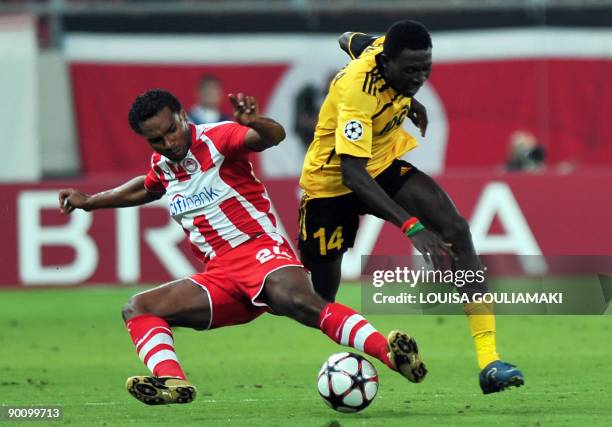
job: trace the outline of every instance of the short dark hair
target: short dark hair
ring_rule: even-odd
[[[206,74],[202,76],[201,75],[199,82],[199,86],[200,88],[210,83],[214,83],[219,84],[221,83],[220,79],[216,76],[211,74]]]
[[[169,92],[162,89],[152,89],[138,96],[134,101],[130,109],[128,116],[130,126],[137,134],[143,134],[139,124],[155,116],[167,106],[174,113],[180,112],[182,107],[178,99]]]
[[[426,50],[432,47],[431,37],[426,27],[422,24],[418,22],[409,20],[405,20],[394,23],[386,32],[383,50],[386,56],[392,59],[396,59],[404,49],[419,50]]]

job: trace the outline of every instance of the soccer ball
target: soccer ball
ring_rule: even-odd
[[[317,385],[319,393],[325,402],[333,409],[342,412],[357,412],[366,408],[374,399],[378,390],[378,376],[374,367],[368,360],[357,354],[345,352],[331,355],[319,370]]]

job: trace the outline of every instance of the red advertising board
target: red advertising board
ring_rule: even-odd
[[[429,84],[440,104],[431,120],[431,128],[443,121],[449,131],[435,141],[425,138],[423,144],[441,143],[442,170],[465,167],[492,167],[502,165],[508,154],[508,142],[513,131],[527,131],[534,135],[545,148],[549,165],[568,162],[575,166],[612,164],[612,127],[609,119],[612,115],[612,85],[609,78],[612,73],[612,60],[586,59],[517,59],[463,62],[436,64]],[[241,64],[226,65],[158,64],[124,64],[102,63],[96,64],[73,62],[71,72],[84,173],[106,173],[120,171],[141,172],[146,165],[148,147],[130,129],[127,122],[127,112],[134,97],[149,88],[162,87],[175,93],[188,108],[193,101],[198,78],[203,72],[219,75],[227,92],[247,91],[259,100],[262,111],[267,111],[268,101],[273,97],[283,97],[287,112],[293,108],[296,88],[283,82],[291,71],[291,62],[265,65]],[[283,161],[292,163],[293,176],[299,174],[303,153],[295,151],[285,153]],[[294,125],[294,116],[285,112],[276,118],[290,131]],[[263,176],[275,176],[271,169],[277,162],[259,169]],[[420,98],[428,107],[433,108],[432,100]],[[319,65],[319,69],[329,71],[330,66]]]
[[[123,179],[115,178],[16,185],[0,185],[0,227],[4,242],[0,247],[0,286],[93,283],[160,283],[201,268],[184,243],[184,232],[169,218],[164,198],[157,205],[135,208],[76,213],[68,217],[60,215],[57,203],[57,191],[65,186],[76,187],[88,192],[100,191],[121,183]],[[482,175],[448,174],[437,178],[450,194],[461,212],[469,220],[477,249],[483,254],[612,255],[612,223],[609,219],[612,203],[612,173],[582,173],[567,175]],[[356,278],[359,274],[360,261],[359,254],[399,255],[412,252],[409,243],[397,229],[387,224],[383,225],[367,216],[362,223],[354,251],[345,258],[345,278]],[[295,180],[267,180],[266,184],[281,224],[293,242],[297,232],[298,187]]]

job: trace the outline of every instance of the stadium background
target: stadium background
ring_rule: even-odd
[[[172,249],[184,236],[163,214],[163,203],[144,208],[60,217],[55,206],[55,190],[64,186],[77,186],[89,191],[100,190],[148,169],[149,149],[130,131],[125,115],[134,96],[150,87],[163,87],[177,94],[187,109],[194,104],[197,82],[204,73],[219,76],[225,92],[247,91],[258,98],[263,111],[283,123],[289,134],[281,148],[252,156],[258,174],[268,185],[283,227],[290,236],[296,236],[297,185],[304,149],[295,131],[296,96],[305,85],[323,89],[328,75],[348,60],[335,43],[338,35],[347,30],[381,33],[395,19],[406,16],[422,20],[434,32],[434,74],[418,97],[429,108],[430,129],[420,148],[405,156],[423,170],[437,175],[472,225],[477,248],[483,253],[514,253],[536,255],[612,254],[612,242],[599,236],[612,234],[612,226],[606,218],[612,199],[609,186],[612,142],[612,37],[609,2],[441,1],[417,2],[341,2],[291,1],[281,2],[183,1],[179,2],[11,1],[1,4],[3,90],[1,127],[8,138],[0,175],[3,212],[1,285],[160,282],[195,270],[185,245]],[[345,278],[359,277],[359,254],[393,254],[406,245],[399,233],[380,233],[381,222],[367,218],[355,248],[345,262]],[[546,153],[544,165],[535,173],[504,173],[511,135],[518,131],[531,134]],[[579,222],[582,233],[564,232]],[[221,107],[231,113],[228,102]]]
[[[378,2],[249,2],[63,1],[6,2],[1,4],[3,90],[1,127],[7,137],[3,166],[0,170],[3,244],[1,286],[51,284],[129,282],[159,282],[195,270],[185,245],[168,250],[182,239],[182,231],[172,226],[163,213],[163,205],[115,212],[77,213],[67,219],[56,214],[54,191],[66,185],[97,191],[147,170],[149,149],[130,131],[125,115],[134,96],[150,87],[163,87],[177,94],[187,109],[194,104],[197,81],[204,73],[219,76],[225,92],[245,91],[257,96],[263,111],[283,123],[290,134],[281,147],[252,157],[259,176],[267,182],[283,227],[291,237],[296,235],[297,181],[305,148],[295,132],[296,96],[308,84],[322,92],[329,74],[348,60],[335,43],[338,35],[347,30],[381,33],[395,19],[406,16],[422,20],[433,31],[435,68],[432,77],[418,97],[429,108],[430,129],[420,148],[405,156],[423,170],[437,175],[473,226],[476,244],[481,253],[558,254],[612,254],[612,244],[599,236],[611,234],[612,226],[606,219],[612,199],[609,167],[612,162],[612,83],[612,37],[609,1],[480,1]],[[378,237],[381,223],[370,218],[361,230],[357,246],[345,263],[345,278],[359,276],[359,254],[396,252],[408,247],[400,234],[391,232]],[[504,173],[511,136],[516,132],[529,133],[546,152],[544,165],[534,173]],[[569,238],[565,232],[579,222],[581,239]],[[231,113],[228,102],[221,107]]]
[[[335,39],[346,30],[381,33],[396,19],[411,18],[424,22],[433,33],[434,70],[429,82],[416,97],[429,108],[430,128],[420,147],[406,158],[437,177],[471,224],[477,250],[484,254],[612,255],[612,185],[612,1],[548,0],[317,1],[313,0],[259,1],[181,1],[5,0],[0,3],[0,126],[3,156],[0,171],[0,286],[1,324],[18,324],[29,306],[32,323],[53,324],[68,305],[46,303],[66,298],[71,309],[108,302],[114,323],[120,302],[132,291],[131,287],[115,294],[55,293],[41,288],[86,284],[113,285],[155,284],[179,277],[199,268],[183,241],[183,232],[168,219],[163,201],[147,207],[60,216],[56,190],[69,186],[93,192],[108,188],[148,169],[149,149],[128,127],[126,116],[132,98],[150,87],[163,87],[177,94],[186,108],[194,104],[197,81],[204,73],[219,76],[225,92],[243,91],[257,96],[263,112],[282,122],[289,135],[280,147],[252,157],[256,170],[267,186],[283,227],[291,238],[297,235],[298,180],[304,148],[295,130],[296,98],[305,85],[323,89],[328,75],[348,61]],[[363,221],[355,250],[346,257],[343,274],[346,281],[360,278],[360,254],[396,254],[411,251],[405,237],[372,217]],[[530,135],[545,152],[545,161],[534,170],[509,172],[506,166],[515,132]],[[39,334],[20,331],[7,349],[18,362]],[[519,319],[512,328],[544,331],[552,341],[564,332]],[[581,320],[594,328],[595,340],[609,335],[609,320]],[[597,367],[598,357],[610,352],[609,344],[589,353]],[[532,335],[526,342],[546,352],[540,338]],[[23,368],[26,376],[39,365],[34,361]],[[358,295],[351,289],[345,297],[358,304]],[[60,402],[41,393],[37,402]],[[437,323],[429,318],[423,322],[435,329]],[[13,291],[14,287],[38,290],[33,292]],[[129,354],[128,340],[118,340]],[[0,403],[13,402],[2,393]],[[574,321],[562,320],[563,329]],[[11,332],[0,336],[9,342]],[[417,135],[410,122],[405,127]],[[596,414],[611,416],[603,409]]]

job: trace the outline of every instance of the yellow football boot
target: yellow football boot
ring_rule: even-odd
[[[134,376],[127,379],[126,384],[127,391],[137,399],[146,404],[151,405],[191,403],[196,397],[197,391],[196,387],[186,380],[180,378],[172,377]]]
[[[419,354],[417,344],[415,340],[404,332],[398,331],[392,331],[387,337],[389,351],[388,355],[389,359],[395,370],[412,382],[418,383],[422,381],[428,372]]]

